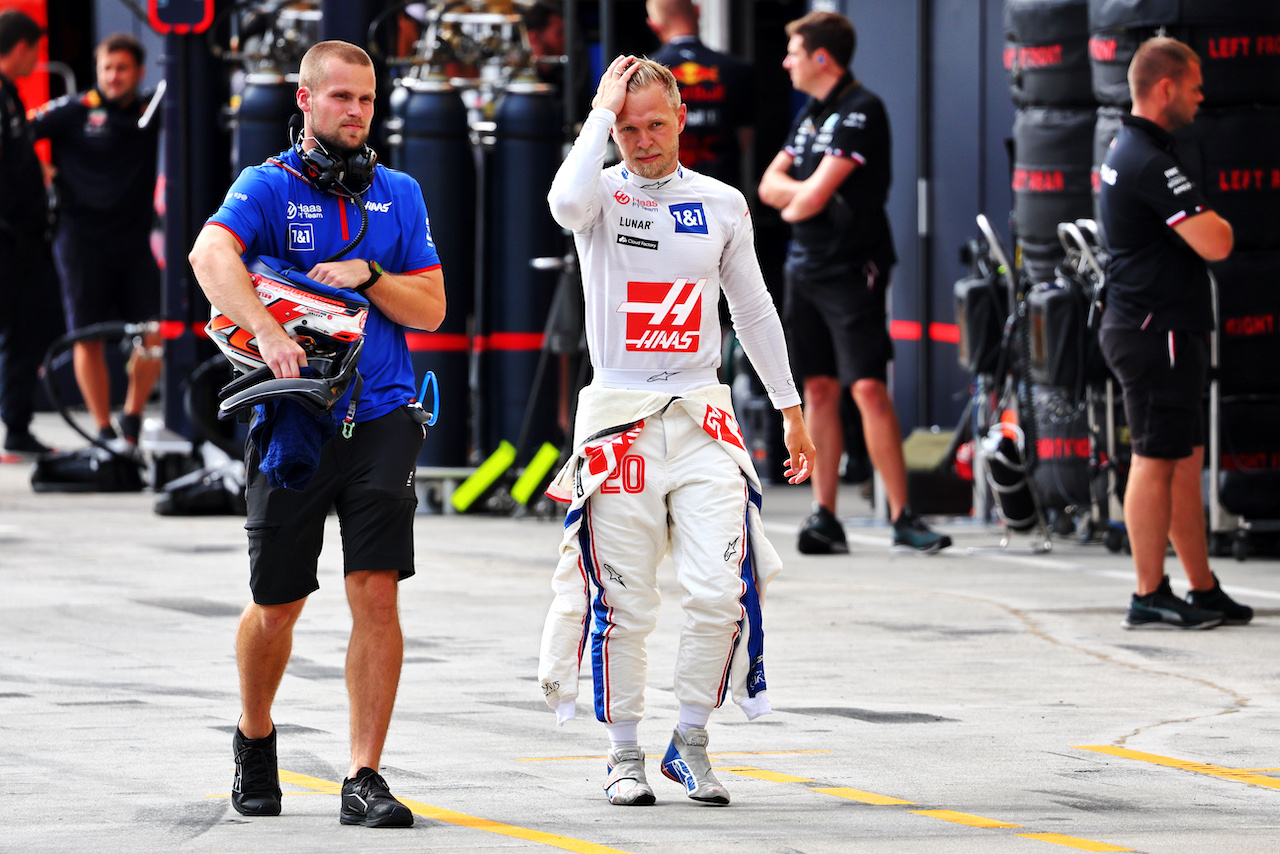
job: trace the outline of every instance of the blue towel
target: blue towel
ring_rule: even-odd
[[[317,415],[298,402],[280,397],[255,407],[256,417],[249,433],[259,457],[259,468],[273,487],[304,491],[317,470],[323,445],[335,436],[339,426],[331,414]]]

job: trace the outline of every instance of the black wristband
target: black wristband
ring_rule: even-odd
[[[370,273],[370,277],[363,283],[353,289],[357,293],[362,294],[376,283],[384,273],[383,269],[377,261],[369,260],[367,262]]]

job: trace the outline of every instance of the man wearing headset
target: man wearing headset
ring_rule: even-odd
[[[351,708],[351,765],[342,789],[341,823],[371,826],[410,826],[413,814],[393,797],[378,770],[399,678],[404,646],[397,609],[397,582],[413,574],[412,522],[416,504],[412,478],[424,433],[406,406],[415,393],[404,327],[435,330],[445,315],[443,278],[419,185],[407,175],[381,166],[367,143],[375,100],[375,70],[365,51],[345,42],[327,41],[313,46],[302,59],[296,102],[304,117],[302,136],[290,150],[242,173],[196,240],[189,261],[211,304],[255,337],[264,362],[278,378],[298,378],[307,365],[305,351],[267,311],[253,289],[243,258],[265,255],[283,259],[322,283],[362,293],[371,303],[359,367],[363,382],[351,432],[324,444],[317,473],[303,492],[271,487],[261,472],[257,452],[248,453],[248,528],[253,600],[241,617],[236,642],[243,712],[233,742],[237,767],[231,802],[242,815],[278,815],[281,807],[271,706],[290,655],[293,629],[308,595],[318,588],[317,565],[326,513],[335,507],[342,525],[345,584],[353,619],[346,669]]]
[[[880,100],[854,79],[848,68],[857,42],[852,23],[837,13],[815,11],[786,25],[789,43],[784,63],[794,87],[812,98],[798,116],[788,141],[766,170],[759,187],[760,201],[781,211],[782,219],[792,224],[793,235],[786,264],[786,292],[783,319],[798,374],[803,378],[806,421],[819,452],[813,477],[815,508],[799,532],[798,551],[814,554],[848,553],[846,536],[835,514],[839,463],[843,445],[839,399],[847,388],[858,406],[870,459],[883,480],[893,523],[893,550],[933,553],[952,544],[949,537],[934,532],[908,507],[907,480],[898,418],[887,388],[887,367],[894,353],[885,314],[890,269],[897,259],[884,206],[891,180],[888,117]]]

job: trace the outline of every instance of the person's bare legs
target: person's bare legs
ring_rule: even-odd
[[[346,576],[346,586],[353,622],[346,663],[346,678],[350,701],[351,719],[351,765],[347,776],[353,779],[361,768],[368,767],[377,772],[394,705],[403,658],[403,639],[398,612],[398,574],[395,570],[352,572]]]
[[[1169,536],[1192,589],[1206,592],[1216,585],[1209,566],[1206,529],[1202,491],[1203,446],[1195,446],[1190,457],[1176,461],[1171,482],[1171,510]]]
[[[161,358],[146,355],[141,351],[135,350],[129,364],[129,380],[123,410],[125,414],[137,416],[141,414],[161,373],[163,362]],[[151,333],[144,338],[144,348],[150,350],[161,345],[159,333]]]
[[[99,431],[110,426],[110,393],[109,376],[105,356],[105,343],[101,340],[77,341],[73,346],[73,367],[76,380],[87,409]]]
[[[1147,457],[1133,453],[1124,495],[1124,517],[1137,578],[1137,595],[1142,596],[1155,592],[1164,578],[1164,560],[1169,539],[1172,510],[1172,492],[1176,460]]]
[[[289,604],[263,606],[252,602],[242,613],[236,636],[236,649],[241,691],[242,713],[239,725],[241,733],[248,739],[267,738],[273,730],[271,708],[291,654],[293,628],[307,600],[303,599]]]
[[[815,501],[834,515],[837,508],[837,492],[839,484],[839,466],[843,451],[843,434],[840,416],[840,397],[842,390],[838,379],[830,376],[805,377],[803,381],[804,401],[804,420],[816,450],[817,458],[814,462],[810,479]]]
[[[865,440],[871,462],[882,479],[890,509],[891,520],[897,520],[908,501],[907,481],[899,420],[885,383],[877,379],[863,379],[854,382],[851,392],[861,414]]]

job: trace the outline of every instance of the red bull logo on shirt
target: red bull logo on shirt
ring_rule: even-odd
[[[626,313],[626,350],[631,351],[696,352],[700,346],[701,295],[707,281],[705,277],[692,282],[685,277],[670,283],[628,282],[628,299],[618,307],[617,311]]]
[[[706,66],[693,62],[685,62],[671,68],[673,75],[681,86],[694,86],[705,83],[714,84],[719,83],[719,68],[714,66]]]

